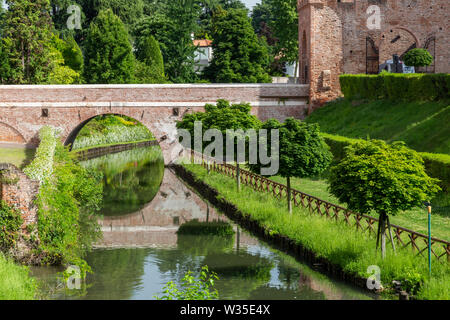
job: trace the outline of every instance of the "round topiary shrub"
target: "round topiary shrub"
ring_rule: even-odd
[[[420,48],[416,48],[411,50],[406,53],[403,59],[404,62],[407,66],[422,67],[431,65],[433,62],[433,58],[431,54],[425,49]]]

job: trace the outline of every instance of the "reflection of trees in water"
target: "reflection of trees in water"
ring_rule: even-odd
[[[139,210],[153,199],[159,190],[163,178],[164,170],[164,162],[160,147],[149,147],[130,150],[97,158],[83,162],[84,167],[96,168],[104,173],[104,196],[102,213],[106,215],[121,215],[135,212]]]
[[[261,286],[250,293],[248,299],[253,300],[295,300],[299,299],[304,300],[325,300],[325,295],[321,292],[317,292],[308,287],[301,287],[298,289],[281,288],[265,286]]]
[[[150,249],[115,249],[113,250],[96,250],[87,256],[87,263],[91,266],[94,273],[88,275],[88,282],[92,285],[89,289],[89,299],[130,299],[136,286],[140,284],[141,279],[144,274],[144,268],[145,258],[150,254]]]
[[[201,236],[189,235],[185,235],[179,234],[177,238],[177,245],[178,249],[188,254],[195,256],[205,256],[211,253],[226,252],[232,251],[233,247],[234,240],[232,236],[225,237],[221,236],[217,236],[205,235]]]

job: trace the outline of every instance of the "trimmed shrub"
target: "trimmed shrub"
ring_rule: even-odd
[[[431,65],[433,61],[433,57],[432,56],[426,49],[422,48],[415,48],[407,52],[403,58],[404,62],[407,66],[415,66],[413,67],[427,66]]]
[[[444,192],[450,192],[450,155],[443,154],[423,153],[419,153],[423,159],[426,172],[429,176],[441,180],[439,185]],[[354,139],[341,136],[324,133],[322,133],[326,143],[330,146],[330,149],[333,154],[333,162],[338,162],[343,159],[345,152],[345,147],[351,144],[363,141],[362,139]]]
[[[345,97],[350,99],[359,98],[372,100],[379,99],[384,99],[410,101],[425,101],[449,98],[450,82],[450,74],[402,74],[384,73],[377,75],[363,75],[359,74],[353,75],[345,74],[340,76],[341,89]]]

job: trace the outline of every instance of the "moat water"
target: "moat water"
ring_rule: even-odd
[[[162,294],[163,288],[170,280],[178,284],[189,269],[197,275],[204,264],[219,275],[215,286],[221,299],[277,300],[372,299],[370,295],[354,287],[328,277],[263,242],[240,228],[211,206],[176,177],[169,169],[165,169],[159,148],[152,147],[132,150],[102,157],[84,162],[84,166],[101,170],[104,175],[104,202],[99,221],[103,235],[102,239],[96,243],[93,250],[87,254],[86,259],[93,271],[78,289],[69,290],[64,286],[60,276],[61,268],[51,267],[32,268],[32,273],[41,282],[43,299],[154,299]],[[197,219],[206,228],[218,220],[227,223],[235,230],[233,236],[206,235],[178,235],[177,231],[183,224]]]

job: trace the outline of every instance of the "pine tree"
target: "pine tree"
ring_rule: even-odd
[[[3,65],[0,69],[0,78],[3,83],[22,84],[29,84],[46,83],[52,70],[51,57],[51,43],[53,24],[49,13],[50,9],[49,0],[7,0],[8,9],[4,15],[3,23],[4,27],[2,31],[2,54],[4,58],[8,60],[8,68]]]
[[[230,83],[234,82],[249,83],[270,82],[271,78],[267,72],[269,61],[267,46],[258,38],[253,29],[250,20],[245,10],[235,9],[231,9],[227,11],[219,10],[214,14],[213,23],[213,45],[214,57],[209,66],[205,68],[204,73],[205,77],[213,82],[219,82]]]
[[[129,41],[128,34],[122,21],[110,10],[105,10],[100,12],[97,18],[91,23],[85,43],[85,59],[84,78],[87,83],[100,83],[104,84],[113,83],[131,83],[133,79],[135,63],[131,45]]]

